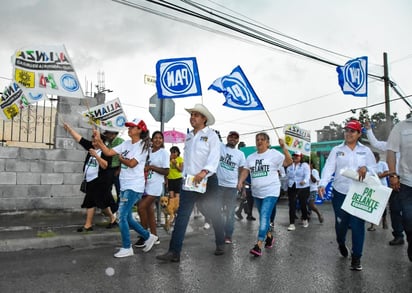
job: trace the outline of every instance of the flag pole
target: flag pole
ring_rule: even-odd
[[[273,128],[278,139],[280,138],[272,121],[269,115],[266,110],[265,108],[264,111]]]

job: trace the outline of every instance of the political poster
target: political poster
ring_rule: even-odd
[[[127,119],[122,106],[121,105],[119,98],[113,100],[100,105],[95,106],[85,111],[81,112],[85,120],[103,130],[114,131],[119,132],[126,129],[125,126]]]
[[[200,80],[197,63],[195,57],[190,57],[186,58],[176,58],[159,60],[156,65],[156,85],[158,98],[180,98],[192,96],[198,96],[202,95],[201,85]]]
[[[22,90],[16,82],[11,82],[10,86],[5,87],[4,91],[1,93],[0,104],[0,118],[6,121],[10,121],[16,116],[25,108],[29,105],[29,104]]]
[[[39,45],[22,48],[16,51],[12,57],[13,73],[13,79],[20,87],[29,103],[35,103],[44,99],[47,94],[78,98],[84,98],[81,86],[69,56],[64,45],[50,46]]]
[[[310,156],[311,148],[311,144],[310,131],[303,129],[296,125],[289,124],[284,126],[285,142],[287,149],[294,152],[298,151],[302,153],[303,155]]]

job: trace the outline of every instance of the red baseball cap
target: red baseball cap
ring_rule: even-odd
[[[355,130],[359,132],[361,132],[362,128],[362,126],[360,122],[356,120],[352,120],[348,122],[347,122],[344,128],[347,129],[347,128]]]
[[[125,125],[127,127],[137,127],[146,132],[148,130],[146,125],[144,121],[138,118],[136,118],[131,121],[132,122],[126,122]]]

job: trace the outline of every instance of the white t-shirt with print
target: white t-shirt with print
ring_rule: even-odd
[[[239,168],[245,166],[246,161],[244,153],[238,149],[227,146],[222,143],[221,145],[221,149],[219,165],[217,170],[218,184],[220,186],[232,188],[236,188],[237,186],[239,175]]]
[[[148,152],[143,150],[143,144],[142,139],[132,145],[131,139],[113,148],[116,153],[121,154],[124,158],[129,159],[136,159],[138,163],[134,168],[130,168],[123,164],[121,164],[121,171],[119,176],[120,184],[120,188],[122,192],[129,189],[134,191],[143,193],[145,187],[144,168],[147,157]]]
[[[148,172],[145,190],[146,194],[154,196],[161,196],[163,192],[163,188],[165,180],[165,176],[158,173],[152,170]],[[162,148],[153,153],[150,150],[149,161],[151,161],[147,164],[161,168],[169,168],[170,164],[170,157],[168,152],[163,148]]]
[[[99,163],[98,163],[96,158],[92,156],[90,156],[88,161],[85,167],[86,177],[85,175],[87,183],[92,181],[98,177],[99,167]],[[96,150],[97,155],[100,157],[101,155],[101,150]]]
[[[246,158],[246,167],[250,172],[252,192],[252,196],[259,198],[264,198],[270,196],[278,197],[280,192],[280,183],[278,170],[282,167],[285,157],[283,154],[276,150],[272,149],[269,149],[263,153],[253,153]]]

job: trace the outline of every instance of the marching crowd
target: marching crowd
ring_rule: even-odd
[[[119,227],[122,243],[121,249],[113,255],[118,258],[132,256],[134,252],[129,228],[137,232],[138,238],[134,245],[147,252],[160,241],[156,230],[155,203],[164,192],[164,185],[170,198],[179,198],[179,205],[167,252],[155,257],[162,261],[179,262],[187,227],[194,208],[199,208],[214,230],[216,247],[214,253],[218,256],[225,254],[225,246],[232,243],[235,219],[242,219],[243,209],[249,220],[257,220],[252,216],[253,205],[257,208],[259,225],[256,242],[251,245],[250,254],[256,257],[261,256],[264,250],[272,248],[274,244],[273,226],[276,214],[276,204],[281,193],[287,191],[289,206],[289,222],[288,231],[295,231],[296,209],[300,210],[303,228],[309,227],[310,213],[315,213],[320,223],[325,220],[315,204],[317,195],[323,198],[327,184],[332,180],[332,204],[335,216],[335,230],[338,249],[343,258],[351,255],[351,270],[362,271],[361,261],[365,236],[365,221],[345,211],[342,206],[353,180],[341,174],[343,170],[353,170],[361,182],[369,174],[377,175],[392,191],[389,203],[389,209],[394,238],[389,245],[403,245],[405,232],[408,244],[408,258],[412,260],[412,117],[394,125],[387,142],[378,142],[374,136],[369,124],[364,125],[371,145],[386,153],[387,163],[380,161],[379,155],[359,141],[362,134],[362,124],[355,120],[348,121],[344,128],[344,142],[332,148],[320,176],[312,161],[306,162],[301,152],[295,152],[291,155],[282,139],[278,140],[281,151],[271,148],[269,135],[263,131],[255,135],[256,151],[247,157],[238,149],[239,133],[235,131],[229,132],[224,143],[216,132],[209,127],[216,122],[211,112],[202,104],[197,104],[192,108],[186,109],[190,116],[191,131],[187,134],[181,158],[179,147],[173,146],[168,153],[164,147],[164,138],[162,132],[156,130],[149,138],[149,131],[144,121],[137,118],[126,123],[130,140],[122,141],[115,132],[106,131],[102,134],[94,128],[91,141],[82,137],[67,124],[63,127],[88,151],[84,166],[84,177],[88,184],[82,208],[86,208],[86,222],[77,232],[93,231],[93,215],[97,206],[111,219],[107,228]],[[351,229],[352,245],[348,249],[346,237],[348,229]],[[112,184],[116,187],[117,201],[112,198]],[[137,205],[139,221],[133,216],[133,208]],[[381,220],[386,228],[386,212]],[[371,223],[369,231],[376,229]]]

